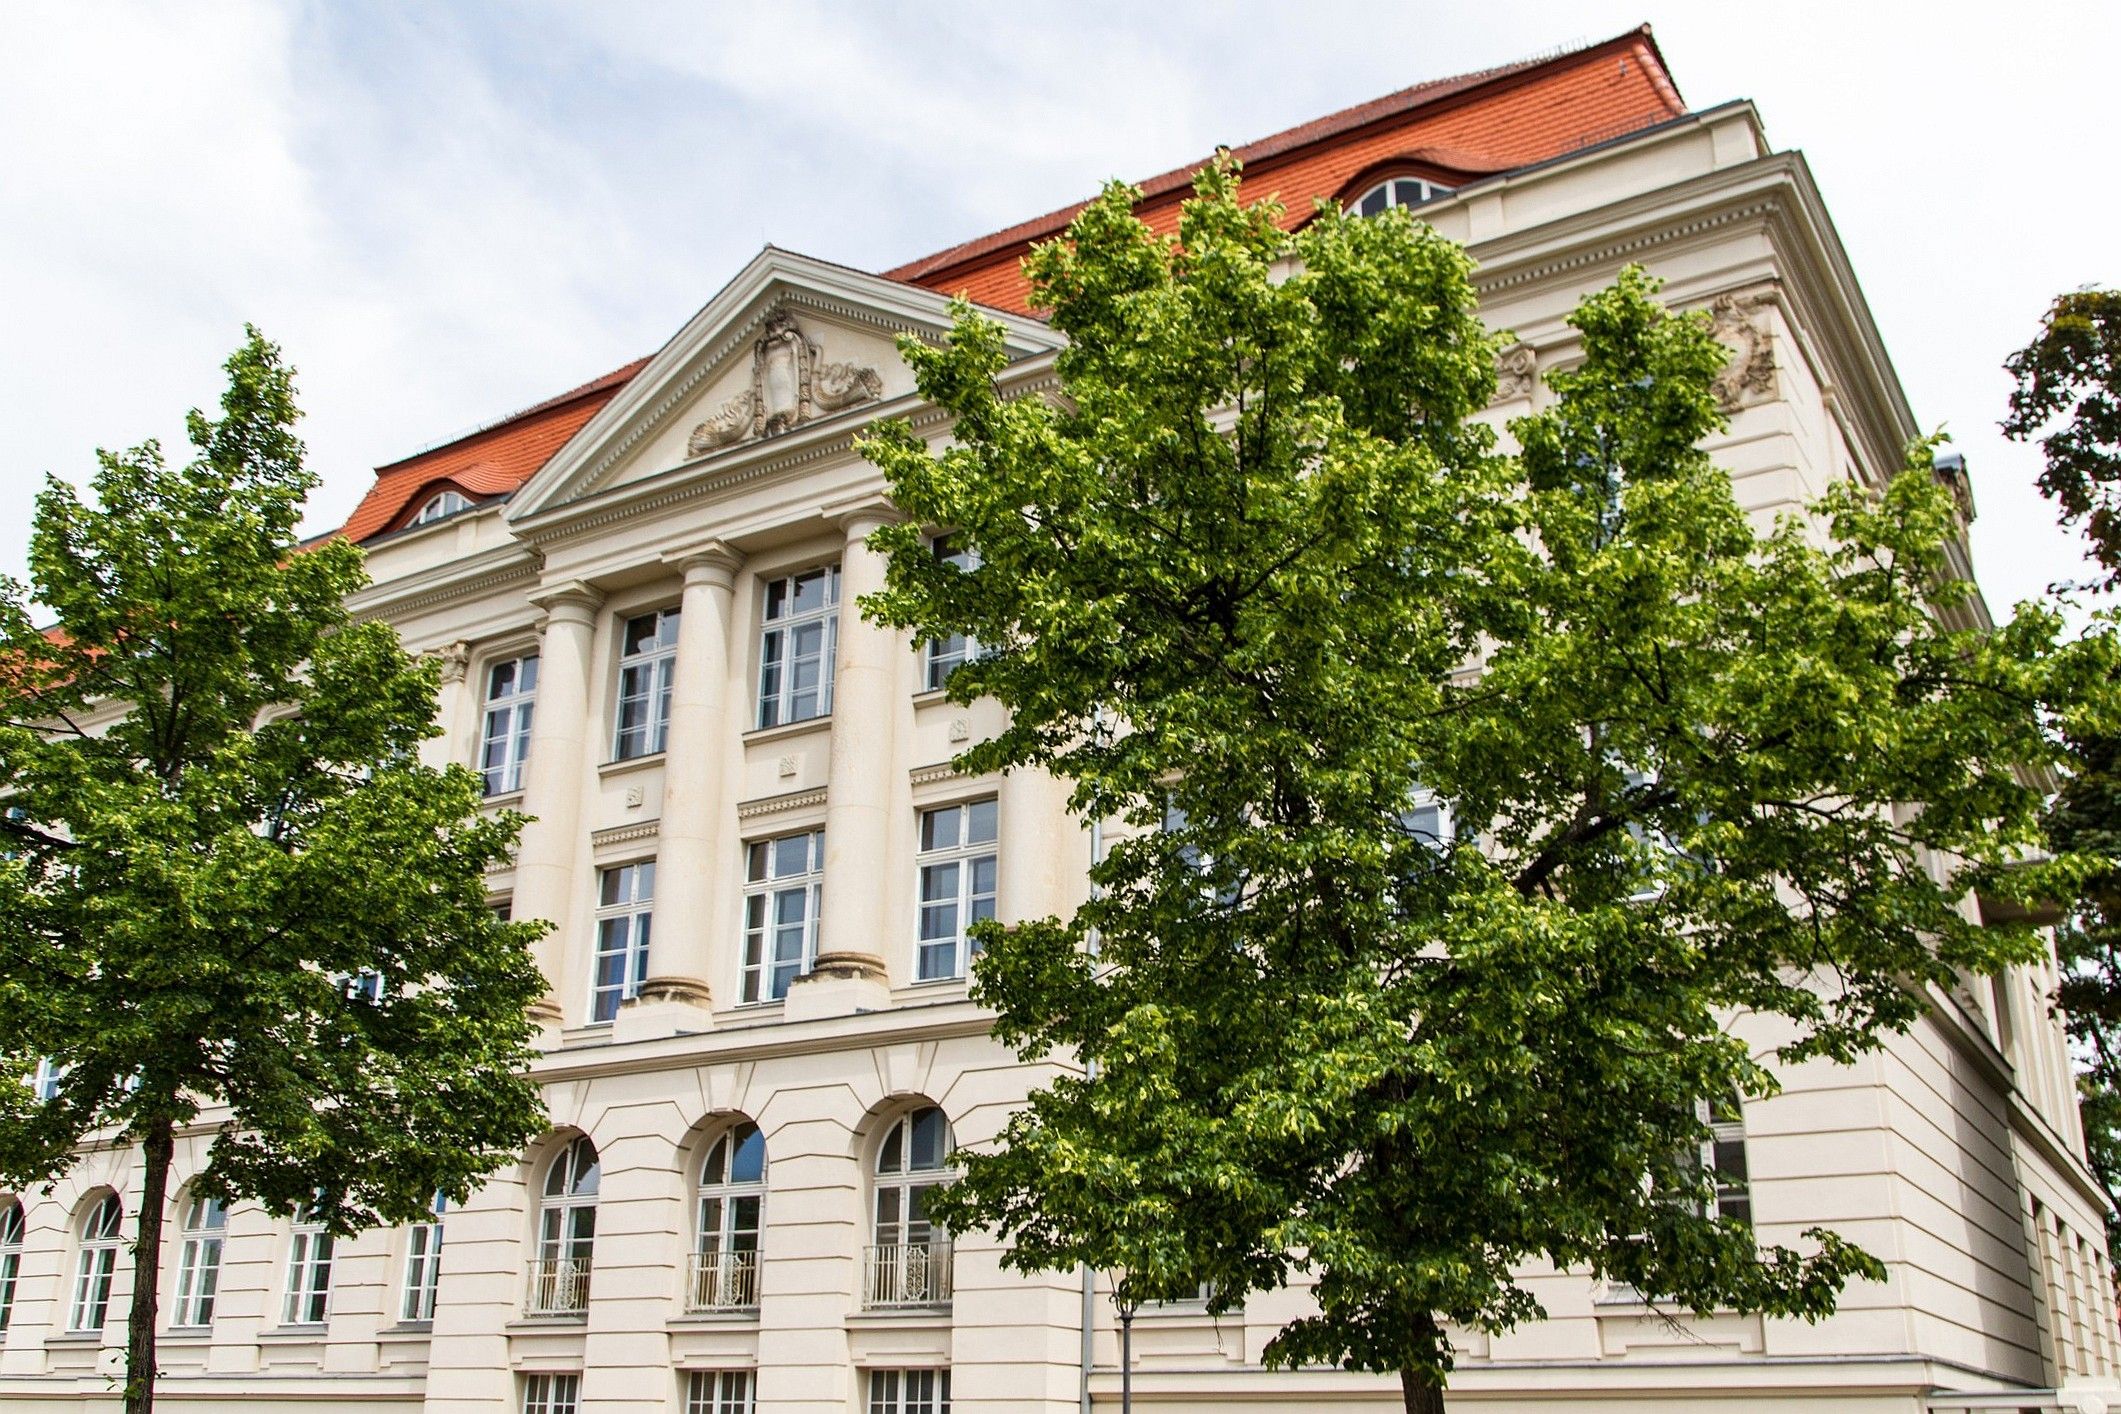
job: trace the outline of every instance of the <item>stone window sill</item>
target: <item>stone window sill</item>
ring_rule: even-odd
[[[666,752],[656,752],[638,756],[612,760],[601,763],[597,769],[601,779],[664,765]]]
[[[744,733],[742,738],[744,745],[762,744],[829,730],[833,719],[829,713],[820,716],[772,726],[751,729]]]

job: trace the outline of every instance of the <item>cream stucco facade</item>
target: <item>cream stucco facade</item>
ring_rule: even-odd
[[[939,440],[947,428],[915,395],[891,337],[946,327],[945,300],[925,290],[768,249],[719,294],[515,496],[375,540],[357,609],[446,661],[435,761],[479,762],[495,664],[536,653],[539,666],[521,784],[494,797],[535,817],[494,897],[556,925],[540,951],[553,991],[539,1063],[556,1131],[445,1219],[432,1318],[405,1319],[428,1236],[379,1230],[336,1245],[321,1322],[287,1300],[295,1234],[250,1205],[229,1214],[210,1324],[164,1333],[162,1399],[172,1406],[501,1414],[567,1392],[596,1414],[683,1410],[697,1371],[750,1373],[758,1410],[834,1414],[870,1408],[870,1371],[948,1371],[951,1407],[1001,1411],[1118,1407],[1117,1334],[1101,1281],[1004,1273],[991,1241],[878,1243],[879,1154],[913,1112],[938,1107],[961,1144],[987,1141],[1040,1075],[992,1041],[961,980],[917,981],[921,812],[992,798],[1001,917],[1065,911],[1082,899],[1092,843],[1042,776],[965,779],[949,761],[999,719],[926,690],[920,653],[848,608],[882,573],[862,538],[890,511],[851,438],[874,417],[907,416]],[[1820,1325],[1734,1315],[1676,1322],[1573,1274],[1533,1274],[1550,1319],[1501,1337],[1466,1336],[1452,1400],[1476,1409],[1898,1410],[2121,1401],[2101,1197],[2084,1164],[2064,1045],[2037,968],[1940,996],[1914,1032],[1854,1066],[1802,1066],[1743,1117],[1752,1211],[1765,1240],[1827,1223],[1884,1259],[1890,1272]],[[1738,352],[1725,390],[1733,422],[1712,449],[1760,515],[1801,504],[1837,477],[1883,478],[1917,429],[1801,156],[1770,150],[1752,108],[1736,103],[1464,188],[1422,214],[1477,255],[1485,317],[1517,334],[1492,416],[1519,413],[1545,394],[1536,375],[1572,357],[1566,311],[1630,260],[1660,275],[1675,306],[1711,309]],[[119,1262],[102,1331],[74,1332],[86,1209],[107,1189],[132,1208],[133,1156],[96,1151],[50,1193],[23,1194],[18,1276],[0,1355],[0,1405],[65,1411],[113,1402],[128,1280]],[[1396,1384],[1341,1372],[1261,1370],[1263,1344],[1305,1302],[1299,1289],[1218,1318],[1181,1304],[1136,1319],[1134,1395],[1145,1409],[1397,1407]],[[762,665],[771,585],[831,565],[839,569],[829,713],[760,728]],[[764,1141],[754,1266],[696,1270],[701,1170],[716,1142],[748,1122]],[[823,895],[789,900],[820,963],[775,1001],[766,959],[746,984],[747,897],[815,874]],[[547,1241],[547,1176],[581,1135],[598,1158],[593,1241]],[[652,918],[638,993],[599,1022],[598,938],[629,939],[642,911]],[[669,700],[662,748],[614,761],[622,696]],[[1004,317],[1019,387],[1048,381],[1055,335],[1034,320]],[[748,846],[823,830],[823,852],[761,882],[748,879]],[[651,901],[607,903],[600,880],[653,860]],[[676,625],[629,657],[627,624],[673,608]],[[179,1294],[182,1189],[163,1272],[165,1313]],[[203,1161],[203,1132],[179,1146],[178,1182]],[[803,650],[791,635],[774,646],[788,672]]]

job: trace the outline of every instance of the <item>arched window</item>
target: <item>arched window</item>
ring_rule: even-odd
[[[70,1308],[69,1330],[76,1333],[101,1332],[108,1310],[116,1261],[121,1241],[122,1204],[116,1195],[107,1193],[90,1208],[82,1224],[73,1297]]]
[[[1387,179],[1374,185],[1347,206],[1348,213],[1365,217],[1376,216],[1391,206],[1416,207],[1451,194],[1451,189],[1422,178],[1405,176]]]
[[[697,1231],[693,1276],[688,1292],[688,1304],[693,1310],[740,1309],[756,1306],[759,1240],[764,1196],[765,1144],[758,1126],[747,1121],[720,1135],[711,1146],[702,1167],[697,1199]]]
[[[447,1205],[446,1196],[437,1191],[430,1204],[430,1219],[413,1225],[408,1235],[404,1287],[401,1304],[401,1319],[407,1322],[424,1322],[433,1320],[439,1282],[439,1257],[443,1239],[443,1219]]]
[[[951,1289],[951,1255],[946,1233],[927,1218],[928,1196],[955,1177],[946,1162],[953,1146],[947,1121],[940,1109],[930,1106],[910,1112],[892,1123],[879,1147],[875,1171],[875,1218],[868,1265],[867,1304],[871,1306],[930,1305],[948,1302]]]
[[[180,1232],[181,1242],[177,1293],[173,1324],[184,1327],[204,1327],[212,1324],[227,1225],[227,1212],[220,1199],[194,1193],[185,1209]]]
[[[536,1314],[571,1314],[586,1311],[600,1174],[597,1150],[585,1135],[570,1142],[547,1169],[541,1196],[538,1247],[532,1270],[530,1308]]]
[[[428,500],[420,509],[411,523],[416,526],[431,523],[468,508],[471,503],[464,495],[453,489],[445,489]]]
[[[326,1322],[336,1238],[311,1204],[303,1204],[293,1214],[283,1318],[286,1325],[312,1325]]]
[[[26,1223],[24,1211],[19,1201],[0,1202],[0,1333],[4,1333],[9,1324],[25,1243]]]

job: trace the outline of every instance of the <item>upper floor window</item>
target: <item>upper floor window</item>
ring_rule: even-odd
[[[945,687],[951,673],[969,658],[978,656],[980,650],[976,640],[960,633],[927,641],[924,647],[924,688],[930,692]],[[978,567],[978,558],[972,551],[954,544],[951,536],[938,536],[931,544],[937,559],[962,571],[969,571]]]
[[[816,718],[830,713],[836,646],[840,569],[834,564],[766,583],[760,658],[758,726],[762,728]]]
[[[537,1254],[533,1261],[530,1306],[533,1313],[568,1314],[586,1311],[600,1177],[600,1163],[596,1148],[586,1136],[579,1136],[566,1146],[547,1169],[541,1195]]]
[[[646,978],[655,877],[654,860],[601,870],[591,1021],[599,1023],[613,1021],[622,1002],[637,995]]]
[[[814,961],[822,884],[824,831],[819,829],[747,845],[744,952],[741,991],[742,1002],[753,1003],[782,999],[794,979],[808,971]]]
[[[947,1164],[952,1145],[948,1122],[940,1109],[929,1105],[902,1116],[892,1124],[880,1146],[875,1171],[875,1216],[866,1283],[866,1304],[873,1306],[940,1304],[950,1299],[951,1256],[946,1233],[928,1218],[928,1197],[954,1177]]]
[[[446,1197],[437,1191],[430,1204],[430,1219],[413,1225],[408,1234],[407,1251],[401,1307],[401,1320],[408,1322],[424,1322],[433,1320],[439,1284],[439,1260],[443,1239],[443,1218],[447,1205]]]
[[[919,901],[916,975],[921,981],[963,977],[976,946],[967,936],[972,923],[995,917],[997,896],[997,800],[991,798],[921,811],[917,884]]]
[[[688,1373],[686,1414],[753,1414],[755,1394],[754,1372],[746,1370],[695,1370]]]
[[[874,1369],[868,1372],[867,1414],[951,1414],[951,1382],[949,1369]]]
[[[411,523],[415,525],[423,525],[439,520],[468,508],[471,503],[464,495],[453,489],[445,489],[428,500],[420,509]]]
[[[26,1238],[26,1220],[22,1205],[17,1201],[0,1202],[0,1333],[4,1333],[10,1320]]]
[[[67,1066],[56,1063],[48,1057],[40,1057],[32,1081],[33,1092],[39,1101],[48,1102],[56,1099],[68,1070]]]
[[[529,747],[539,663],[538,655],[532,654],[493,662],[487,669],[480,766],[487,796],[521,791]]]
[[[666,746],[680,611],[674,608],[630,618],[623,625],[613,758],[623,760],[663,752]]]
[[[174,1325],[201,1328],[212,1324],[227,1227],[227,1211],[219,1198],[194,1194],[186,1207],[181,1230],[181,1243]]]
[[[107,1193],[90,1208],[80,1230],[80,1244],[68,1329],[76,1333],[100,1332],[105,1324],[118,1252],[121,1242],[122,1205],[116,1195]]]
[[[1751,1203],[1744,1127],[1740,1102],[1735,1095],[1707,1108],[1710,1136],[1703,1144],[1701,1160],[1713,1183],[1715,1211],[1719,1217],[1746,1223],[1751,1223]]]
[[[1400,824],[1404,833],[1417,843],[1440,852],[1447,852],[1456,838],[1453,818],[1449,803],[1428,788],[1417,785],[1412,793],[1411,802],[1400,816]]]
[[[688,1304],[694,1310],[739,1309],[757,1305],[758,1254],[764,1196],[765,1143],[758,1125],[746,1121],[715,1139],[703,1165],[698,1193],[695,1262]]]
[[[295,1211],[292,1225],[282,1323],[289,1325],[319,1325],[326,1321],[335,1238],[310,1204],[304,1204]]]
[[[1415,207],[1451,194],[1451,189],[1418,177],[1396,177],[1378,183],[1346,207],[1349,213],[1365,217],[1376,216],[1391,206]]]

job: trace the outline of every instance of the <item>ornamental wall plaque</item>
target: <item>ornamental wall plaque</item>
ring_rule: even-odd
[[[762,334],[753,347],[751,386],[726,400],[692,430],[687,446],[687,455],[695,457],[733,444],[783,433],[818,417],[882,397],[882,379],[873,367],[823,361],[821,346],[810,339],[787,309],[778,307],[767,316]]]

